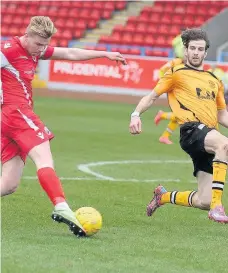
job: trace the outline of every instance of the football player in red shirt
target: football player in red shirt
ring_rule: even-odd
[[[52,217],[56,221],[64,223],[68,225],[73,233],[78,236],[86,236],[85,232],[72,211],[67,204],[60,180],[56,174],[49,142],[54,136],[48,129],[40,119],[33,111],[32,86],[32,82],[37,64],[39,59],[86,60],[105,57],[113,61],[119,61],[126,65],[124,57],[119,52],[112,52],[88,50],[73,48],[66,48],[52,47],[48,45],[52,36],[56,31],[53,23],[49,17],[41,16],[36,16],[31,18],[30,23],[22,37],[15,37],[10,40],[4,41],[1,46],[1,68],[2,90],[1,97],[2,103],[1,112],[1,155],[2,167],[1,190],[1,197],[13,193],[19,185],[27,154],[36,165],[38,178],[42,187],[47,194],[54,206]]]

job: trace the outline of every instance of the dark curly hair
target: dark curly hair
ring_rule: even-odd
[[[186,29],[186,30],[182,32],[181,36],[183,44],[187,49],[190,41],[200,40],[204,40],[206,43],[206,50],[210,47],[210,43],[206,33],[205,31],[199,28],[194,28],[190,29]]]

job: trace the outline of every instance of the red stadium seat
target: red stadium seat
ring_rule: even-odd
[[[68,47],[69,41],[70,40],[64,39],[63,39],[59,41],[59,46],[62,47]]]
[[[183,4],[181,3],[179,4],[177,4],[174,9],[174,12],[180,14],[185,15],[186,11],[186,7],[184,3]]]
[[[186,9],[186,15],[193,15],[197,14],[197,7],[196,6],[188,5]]]
[[[145,55],[148,56],[156,56],[154,54],[154,50],[148,49],[145,50]]]
[[[129,51],[129,54],[134,55],[140,55],[141,54],[140,49],[135,48],[131,48]]]
[[[161,18],[160,14],[156,13],[152,13],[150,17],[150,22],[155,23],[160,23]]]
[[[118,10],[122,10],[126,8],[127,2],[128,1],[116,1],[115,6],[116,9]]]
[[[165,37],[166,36],[160,35],[156,38],[155,44],[156,46],[161,47],[168,47]]]
[[[153,10],[154,12],[163,13],[164,11],[164,7],[161,2],[159,3],[160,2],[154,4],[156,5],[153,6]]]
[[[156,25],[151,24],[151,25],[148,26],[148,30],[147,31],[148,33],[154,35],[152,34],[156,34],[158,29]]]
[[[169,27],[170,26],[161,24],[158,29],[158,33],[163,34],[164,34],[168,35],[169,33]]]
[[[171,24],[172,22],[172,20],[171,15],[167,14],[161,17],[163,18],[160,18],[160,22],[164,24]]]
[[[87,27],[87,25],[85,21],[83,20],[76,20],[75,25],[75,29],[80,30],[86,31],[85,30]]]
[[[84,30],[80,29],[76,29],[73,33],[73,37],[74,39],[78,39],[82,37],[83,37],[84,33]]]
[[[125,34],[123,34],[121,38],[121,40],[122,44],[129,45],[131,45],[132,41],[132,35],[127,33]]]
[[[58,46],[58,40],[53,38],[52,37],[50,44],[51,46],[56,47]]]
[[[194,26],[194,19],[191,15],[187,15],[187,17],[186,15],[183,21],[183,23],[185,27],[189,27],[190,28]]]
[[[170,34],[174,36],[172,37],[174,37],[180,33],[180,27],[178,26],[172,25],[174,26],[171,26],[170,30]]]
[[[65,19],[69,17],[69,12],[67,8],[61,8],[59,11],[59,15],[57,15],[61,18],[64,18]]]
[[[106,51],[107,50],[106,46],[97,45],[95,48],[97,50],[102,51]]]
[[[145,35],[143,34],[136,34],[134,35],[133,36],[132,43],[133,45],[142,46],[144,45],[144,39]]]
[[[123,33],[123,32],[125,28],[124,26],[120,25],[116,25],[113,30],[113,33],[118,33],[119,34]]]
[[[141,22],[148,23],[150,22],[150,16],[144,15],[140,15],[139,18],[140,23]]]
[[[130,23],[135,25],[136,26],[139,21],[138,17],[134,16],[132,16],[128,18],[127,23],[128,25]]]
[[[110,37],[108,36],[104,36],[104,35],[100,37],[99,41],[100,43],[104,43],[109,44],[110,43],[111,35]],[[114,33],[113,35],[116,34],[118,33]],[[119,36],[120,38],[120,35]]]
[[[106,20],[110,19],[112,16],[112,11],[110,10],[106,10],[102,12],[102,16],[101,17]]]
[[[15,16],[13,19],[14,24],[18,26],[18,27],[22,27],[23,23],[23,17],[21,16]]]
[[[135,28],[130,25],[127,25],[124,30],[124,33],[131,34],[131,35],[135,33],[137,30],[138,25],[136,28]]]
[[[181,25],[182,24],[182,20],[183,20],[181,16],[182,15],[174,15],[172,18],[172,23],[176,25]]]
[[[205,21],[204,17],[202,16],[197,16],[194,21],[196,27],[197,26],[201,26]]]
[[[97,27],[98,25],[98,21],[96,20],[89,20],[87,24],[87,27],[91,29],[93,29]]]
[[[2,18],[2,24],[5,25],[11,24],[13,20],[13,15],[4,15]]]
[[[145,6],[141,11],[139,16],[130,16],[124,26],[116,26],[110,36],[101,36],[99,41],[103,43],[111,44],[147,46],[171,47],[171,43],[174,37],[179,34],[182,27],[189,27],[200,26],[211,17],[216,15],[222,9],[228,6],[228,1],[190,1],[186,2],[175,0],[177,1],[157,1],[152,5]],[[11,35],[21,35],[30,21],[31,16],[40,15],[49,16],[54,22],[59,32],[54,36],[53,43],[66,47],[71,39],[78,39],[84,36],[86,29],[93,29],[99,26],[100,19],[110,19],[114,11],[125,9],[127,5],[127,1],[59,1],[50,1],[13,1],[7,2],[3,1],[2,6],[2,35],[10,36]],[[131,54],[140,54],[139,49],[124,48],[122,50]],[[163,56],[167,56],[168,52],[164,51],[149,51],[149,54]]]
[[[138,24],[136,28],[135,28],[133,32],[137,33],[138,35],[138,33],[141,34],[147,34],[148,30],[148,26],[147,26],[144,24]]]
[[[9,34],[9,30],[8,26],[5,25],[1,27],[1,35],[4,36],[8,36]]]
[[[151,47],[155,45],[155,37],[154,39],[151,35],[147,35],[145,39],[144,40],[144,45],[147,46]]]
[[[174,12],[174,8],[172,4],[170,5],[165,5],[164,9],[163,7],[163,12],[169,14]]]
[[[109,2],[105,2],[103,8],[107,11],[113,12],[115,9],[115,3],[111,1],[107,1]]]
[[[130,54],[131,50],[130,52],[130,48],[125,47],[127,48],[123,47],[119,47],[118,50],[121,54]]]
[[[68,30],[65,30],[62,34],[62,38],[64,39],[71,40],[73,37],[72,32]]]

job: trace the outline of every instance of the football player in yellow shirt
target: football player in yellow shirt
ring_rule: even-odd
[[[154,101],[163,93],[168,93],[168,98],[170,107],[180,126],[180,144],[183,150],[192,158],[194,169],[194,174],[198,183],[198,190],[181,192],[177,191],[168,191],[161,185],[155,188],[153,197],[147,207],[147,215],[151,216],[160,206],[168,203],[207,210],[209,219],[222,223],[228,223],[228,217],[225,212],[222,202],[222,197],[227,170],[228,154],[228,138],[216,130],[217,122],[228,129],[228,114],[226,107],[224,96],[224,87],[222,83],[213,73],[203,70],[203,62],[207,54],[207,50],[209,47],[209,41],[206,32],[200,29],[188,29],[183,32],[181,36],[185,49],[185,53],[186,64],[181,64],[170,69],[160,80],[150,94],[142,98],[134,111],[131,115],[131,119],[129,127],[131,134],[140,134],[142,125],[140,115],[151,107]]]

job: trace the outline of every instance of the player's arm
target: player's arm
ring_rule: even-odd
[[[167,71],[163,78],[159,81],[155,88],[153,89],[151,93],[143,97],[140,101],[136,107],[134,112],[131,115],[131,119],[129,127],[131,135],[132,134],[137,134],[141,133],[141,122],[140,115],[151,107],[156,100],[161,94],[166,93],[172,90],[173,89],[173,85],[172,70],[170,69],[171,70]]]
[[[217,105],[218,113],[218,123],[227,128],[228,128],[228,113],[226,108],[227,108],[226,106],[224,94],[224,86],[221,81],[221,84],[216,101]]]
[[[218,123],[227,128],[228,128],[228,113],[227,109],[222,109],[224,110],[218,110]]]
[[[51,59],[58,60],[58,59],[65,60],[77,61],[94,59],[97,58],[107,58],[114,61],[119,61],[124,64],[127,64],[125,58],[118,52],[98,51],[94,50],[90,50],[75,48],[66,48],[54,47],[54,51],[52,55]]]

